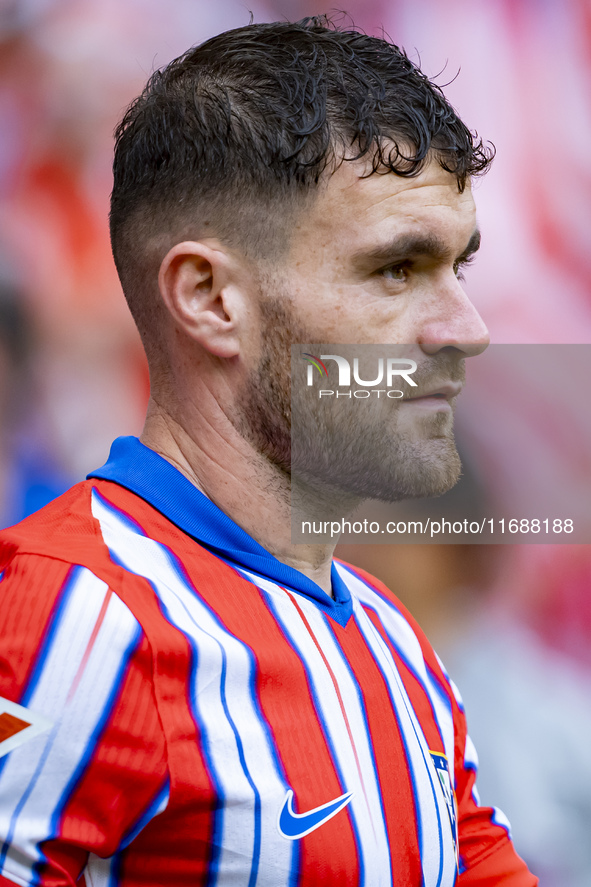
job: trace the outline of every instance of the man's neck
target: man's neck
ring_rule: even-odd
[[[158,401],[151,399],[141,441],[172,464],[229,517],[277,559],[306,575],[328,594],[332,596],[331,567],[334,545],[320,544],[293,544],[291,540],[291,500],[289,479],[252,448],[236,431],[233,425],[221,414],[213,422],[180,422]]]

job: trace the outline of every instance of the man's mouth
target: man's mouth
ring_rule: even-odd
[[[450,401],[456,397],[461,391],[463,386],[463,382],[455,382],[450,381],[428,388],[425,390],[420,390],[415,394],[409,395],[404,398],[402,402],[410,403],[418,407],[423,406],[427,408],[444,409],[452,407]]]

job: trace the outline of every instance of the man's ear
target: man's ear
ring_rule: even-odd
[[[235,357],[239,352],[239,320],[243,313],[244,297],[238,285],[236,261],[217,244],[213,245],[199,241],[185,241],[172,247],[161,263],[158,280],[161,297],[177,327],[213,355],[223,358]]]

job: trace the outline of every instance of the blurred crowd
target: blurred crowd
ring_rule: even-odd
[[[331,10],[316,0],[217,0],[0,0],[0,526],[9,525],[41,506],[104,461],[113,437],[140,431],[148,393],[147,371],[137,335],[126,308],[110,255],[107,220],[113,127],[154,68],[217,32],[255,20],[295,19]],[[484,244],[478,262],[466,275],[470,293],[489,324],[494,343],[591,343],[591,162],[591,6],[583,0],[352,0],[343,6],[357,25],[374,34],[384,31],[441,84],[468,124],[497,147],[492,172],[475,187]],[[471,732],[481,755],[481,797],[501,805],[513,823],[517,845],[546,887],[587,887],[591,882],[591,755],[591,546],[365,545],[342,552],[388,582],[422,624],[466,698]],[[532,488],[558,470],[567,490],[591,482],[590,455],[566,448],[565,439],[580,434],[590,408],[585,402],[565,407],[534,397],[549,381],[541,377],[527,390],[528,442],[517,449],[508,430],[482,442],[477,427],[465,430],[483,498],[511,494],[513,476],[529,474]]]

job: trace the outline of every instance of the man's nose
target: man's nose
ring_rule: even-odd
[[[434,354],[446,347],[452,347],[462,352],[466,357],[475,356],[483,352],[490,343],[489,331],[477,310],[466,294],[459,282],[455,277],[440,291],[434,300],[432,310],[422,326],[419,341],[422,350],[428,354]]]

